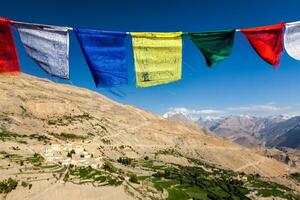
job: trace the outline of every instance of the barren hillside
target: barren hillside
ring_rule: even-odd
[[[155,170],[163,169],[163,165],[173,167],[175,171],[184,167],[196,167],[202,163],[207,173],[216,169],[232,171],[240,178],[240,171],[249,174],[255,174],[265,181],[272,181],[286,186],[300,192],[299,184],[296,179],[291,178],[289,174],[294,173],[295,169],[273,159],[262,156],[249,149],[209,134],[198,128],[166,119],[134,107],[114,102],[99,94],[85,89],[56,83],[23,74],[13,76],[0,76],[0,121],[2,145],[0,147],[2,158],[0,162],[1,179],[13,178],[18,181],[18,187],[7,194],[3,193],[2,198],[13,199],[63,199],[67,197],[71,199],[97,199],[101,194],[103,199],[124,199],[141,198],[158,199],[171,198],[174,188],[162,188],[161,191],[147,182],[153,174],[161,172]],[[144,180],[132,181],[132,174],[136,174],[140,177],[149,177]],[[96,185],[100,176],[105,186]],[[253,192],[247,195],[254,199],[257,194]],[[211,194],[202,192],[204,196],[209,199]],[[82,176],[89,173],[88,177]]]

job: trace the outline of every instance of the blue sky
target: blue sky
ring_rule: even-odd
[[[254,114],[258,115],[281,114],[300,114],[300,61],[294,60],[284,52],[282,58],[282,62],[279,69],[275,70],[257,56],[241,33],[237,33],[233,50],[231,56],[226,60],[211,68],[206,67],[203,57],[192,43],[184,38],[183,59],[183,76],[181,81],[165,85],[141,89],[135,87],[131,41],[129,37],[127,43],[130,74],[130,85],[117,88],[111,90],[96,88],[75,36],[72,32],[70,38],[70,61],[71,81],[66,81],[55,78],[51,78],[57,82],[66,83],[94,90],[119,102],[130,104],[160,114],[170,111],[184,109],[189,112],[201,113],[205,115],[230,114]],[[224,1],[216,0],[205,1],[197,0],[153,0],[149,1],[133,0],[112,0],[108,1],[96,0],[73,1],[53,0],[35,1],[31,0],[23,1],[12,0],[1,2],[0,15],[14,20],[86,28],[91,28],[103,30],[130,31],[183,31],[187,32],[208,31],[223,29],[250,27],[300,20],[299,8],[300,4],[297,0],[276,1],[272,0],[256,0],[248,1],[228,0]],[[23,72],[47,78],[52,79],[32,62],[26,55],[17,34],[15,34],[18,50]]]

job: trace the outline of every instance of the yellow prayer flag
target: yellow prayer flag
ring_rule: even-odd
[[[145,87],[172,82],[176,81],[181,79],[182,69],[182,32],[162,33],[155,33],[137,32],[135,33],[131,33],[133,42],[134,56],[135,67],[136,75],[137,87]]]

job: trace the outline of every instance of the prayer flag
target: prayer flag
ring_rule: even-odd
[[[17,72],[20,70],[18,58],[16,49],[12,33],[10,27],[11,23],[8,19],[0,18],[0,73],[13,72]]]
[[[290,56],[297,60],[300,60],[300,22],[297,22],[293,24],[286,24],[286,27],[284,37],[284,45],[287,52]]]
[[[153,85],[163,84],[176,81],[181,79],[182,69],[182,32],[166,33],[153,33],[141,32],[139,33],[131,33],[133,42],[134,56],[137,86],[142,87],[155,86]]]
[[[206,62],[208,66],[212,66],[214,64],[223,60],[229,56],[232,50],[234,39],[235,34],[235,30],[226,30],[222,31],[210,32],[188,33],[188,38],[194,42],[194,43],[202,53],[205,58]]]
[[[126,32],[113,32],[101,31],[85,29],[74,29],[82,49],[88,65],[92,74],[97,87],[99,86],[106,87],[110,87],[118,85],[127,84],[128,80],[128,69],[126,59],[126,53],[125,40]]]
[[[44,70],[51,75],[66,79],[69,79],[69,36],[67,27],[56,27],[31,24],[22,24],[16,26],[20,35],[21,40],[28,55]]]
[[[280,56],[283,49],[282,47],[283,37],[283,33],[284,23],[279,24],[275,25],[253,28],[241,29],[242,34],[243,33],[250,43],[259,56],[267,62],[272,65],[276,68],[280,63]]]

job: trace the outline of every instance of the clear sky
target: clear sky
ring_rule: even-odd
[[[180,108],[193,112],[206,114],[229,113],[264,114],[297,114],[300,110],[300,61],[294,60],[283,51],[282,62],[279,69],[275,70],[257,56],[241,33],[237,33],[233,50],[230,57],[212,68],[207,68],[203,57],[190,40],[184,39],[183,58],[183,75],[182,80],[170,84],[141,89],[135,87],[131,41],[128,36],[128,55],[130,74],[130,85],[109,90],[95,87],[92,77],[81,51],[75,35],[70,33],[70,62],[71,80],[67,81],[51,78],[57,82],[63,82],[94,90],[119,102],[130,104],[160,114]],[[85,28],[90,28],[104,30],[129,31],[178,31],[191,32],[250,27],[300,20],[300,5],[299,0],[287,0],[283,1],[271,0],[254,0],[250,1],[234,0],[212,0],[208,1],[196,0],[153,0],[149,1],[135,0],[80,0],[66,1],[60,0],[26,1],[10,0],[1,2],[0,15],[13,20]],[[15,34],[21,66],[23,72],[52,79],[32,62],[26,55],[17,34]]]

